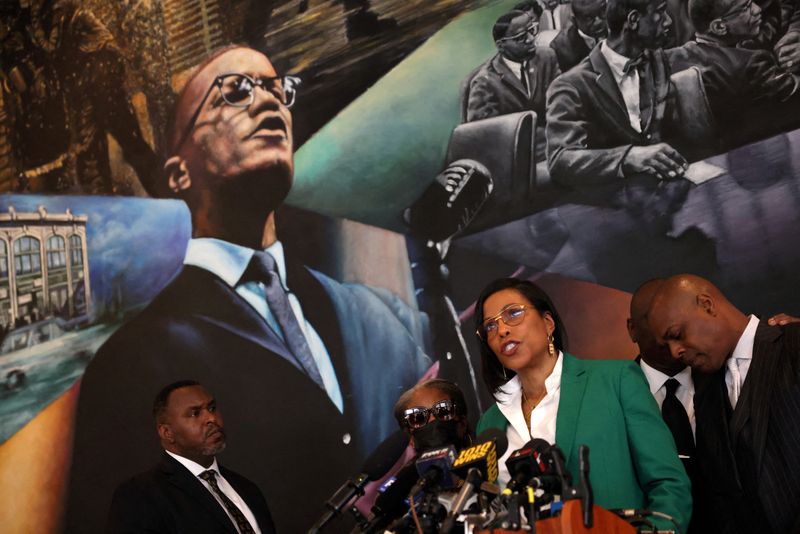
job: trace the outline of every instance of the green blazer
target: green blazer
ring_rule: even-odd
[[[644,508],[673,516],[685,533],[691,516],[692,504],[690,481],[678,456],[672,435],[666,426],[639,366],[632,361],[580,360],[564,352],[559,405],[556,422],[556,443],[565,455],[567,467],[575,480],[579,473],[579,445],[584,444],[590,447],[590,479],[596,504],[606,509],[623,508]],[[506,431],[509,423],[495,403],[480,419],[477,428],[478,435],[489,427]],[[673,528],[671,522],[653,517],[653,521],[661,529]]]

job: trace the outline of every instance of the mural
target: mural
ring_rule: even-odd
[[[797,279],[800,257],[793,230],[800,224],[800,77],[800,12],[794,3],[708,0],[713,20],[736,20],[723,36],[680,2],[643,2],[656,22],[632,40],[631,64],[604,51],[622,32],[605,0],[536,3],[501,0],[290,0],[278,3],[249,0],[1,0],[0,22],[0,268],[0,517],[11,517],[10,532],[100,532],[113,490],[121,481],[154,465],[160,455],[150,409],[157,390],[174,379],[195,378],[215,393],[226,420],[230,446],[220,459],[262,487],[280,532],[304,532],[324,510],[324,502],[396,428],[391,409],[400,393],[427,375],[451,378],[466,392],[473,422],[488,404],[471,327],[472,302],[485,281],[512,274],[538,280],[557,301],[570,333],[570,351],[586,357],[630,357],[635,353],[624,329],[629,292],[649,278],[688,271],[710,278],[743,309],[756,313],[800,312]],[[252,137],[260,150],[241,150],[227,143],[224,129],[251,112],[260,114]],[[238,170],[224,186],[203,179],[199,167]],[[252,271],[263,247],[279,280]],[[268,180],[250,169],[261,150],[270,155]],[[627,77],[638,80],[635,99],[617,88]],[[299,311],[301,322],[283,323],[278,309]],[[231,42],[250,46],[268,57],[239,48],[215,55]],[[272,283],[289,290],[279,304]],[[305,341],[290,341],[296,327]]]

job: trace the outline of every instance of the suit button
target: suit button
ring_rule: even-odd
[[[342,441],[345,445],[349,445],[352,439],[350,433],[345,433],[342,437]]]
[[[651,138],[651,134],[646,134],[646,139],[650,140]]]

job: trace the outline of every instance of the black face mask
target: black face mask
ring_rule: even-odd
[[[459,435],[460,420],[441,421],[437,419],[416,430],[413,432],[414,446],[415,450],[419,453],[432,449],[440,448],[450,445],[454,445],[457,449],[461,448],[463,437]]]

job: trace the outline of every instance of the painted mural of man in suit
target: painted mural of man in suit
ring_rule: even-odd
[[[156,397],[153,409],[158,435],[164,452],[157,466],[122,483],[114,492],[106,530],[108,534],[139,532],[166,534],[194,533],[271,534],[275,532],[268,506],[261,492],[255,484],[244,477],[219,465],[216,456],[226,448],[226,436],[223,419],[216,400],[205,388],[195,381],[183,380],[166,385]]]
[[[671,27],[671,20],[666,12],[666,2],[657,0],[610,0],[607,12],[609,37],[594,48],[588,57],[571,70],[555,80],[548,91],[547,118],[548,164],[551,176],[557,183],[569,186],[587,186],[614,183],[635,175],[647,175],[662,180],[674,179],[683,175],[687,161],[673,146],[665,141],[671,121],[669,70],[661,52],[655,49],[663,45]]]
[[[190,208],[193,230],[181,271],[141,314],[122,327],[100,350],[84,375],[77,416],[75,449],[67,530],[86,532],[97,508],[102,508],[121,470],[145,469],[144,459],[155,444],[144,442],[142,430],[149,424],[134,407],[162,383],[189,375],[211,384],[226,403],[228,427],[241,437],[227,463],[250,474],[272,504],[277,530],[298,531],[314,522],[312,515],[342,482],[357,472],[365,455],[395,429],[392,414],[393,399],[419,379],[432,364],[422,349],[424,336],[421,316],[388,291],[335,281],[291,258],[276,234],[274,213],[291,187],[293,172],[292,114],[296,79],[278,76],[267,57],[249,48],[233,47],[219,52],[198,68],[178,97],[165,167],[169,189]],[[99,423],[110,410],[126,423]],[[136,385],[123,393],[118,391],[120,383]],[[94,452],[99,448],[110,452],[99,457]]]
[[[658,342],[668,346],[673,357],[692,368],[695,379],[695,405],[698,477],[700,502],[696,506],[714,510],[716,531],[726,533],[762,532],[769,533],[796,532],[800,526],[800,434],[797,430],[800,416],[800,380],[798,373],[800,362],[800,325],[772,326],[740,311],[709,281],[693,275],[678,275],[666,280],[656,293],[648,313],[648,322]]]
[[[573,18],[573,24],[559,32],[549,45],[556,53],[561,71],[566,72],[586,58],[599,41],[605,38],[607,34],[606,14],[607,4],[606,0],[573,0],[572,4]]]
[[[767,51],[748,49],[741,46],[747,39],[755,37],[763,24],[762,11],[752,0],[689,0],[689,11],[697,31],[696,40],[666,51],[674,72],[694,66],[700,67],[717,128],[724,140],[722,148],[727,149],[785,129],[798,122],[799,103],[797,97],[800,78],[781,68],[773,54]]]
[[[546,116],[545,110],[546,92],[549,85],[560,73],[555,53],[549,48],[536,46],[535,37],[539,29],[539,17],[543,9],[535,3],[530,12],[512,11],[501,16],[497,21],[492,30],[498,53],[481,66],[471,75],[467,95],[466,118],[468,122],[524,111],[534,111],[537,115],[537,160],[544,159],[544,130],[542,126]]]

